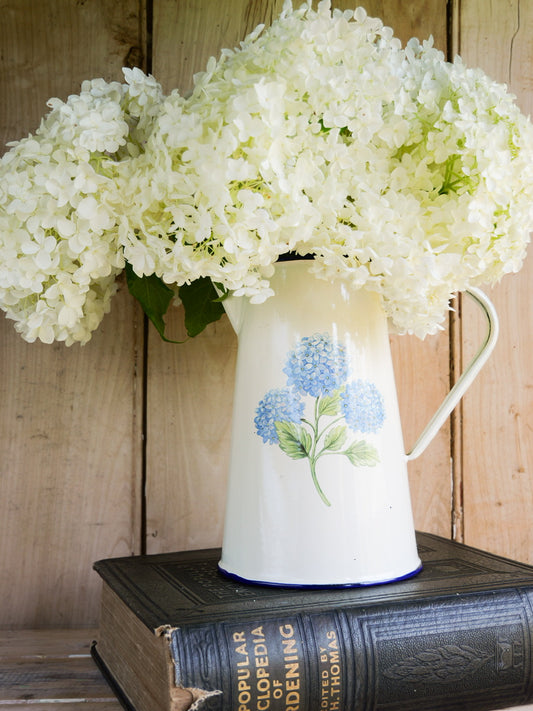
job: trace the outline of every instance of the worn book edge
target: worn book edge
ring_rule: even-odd
[[[118,683],[98,652],[98,642],[93,639],[90,650],[91,655],[96,665],[107,683],[121,705],[126,711],[136,711],[130,702],[125,692]]]
[[[119,685],[117,681],[98,652],[98,642],[94,639],[91,645],[91,655],[96,665],[120,704],[125,711],[136,711],[123,688]],[[171,704],[177,704],[178,711],[194,711],[200,707],[199,705],[209,696],[214,696],[223,692],[213,692],[207,693],[199,689],[185,689],[182,687],[176,687],[170,690]],[[196,698],[192,706],[185,708],[182,703],[187,703],[188,699],[184,699],[184,692],[190,692],[192,698]]]
[[[175,664],[170,651],[170,638],[175,628],[168,625],[162,625],[154,629],[149,629],[138,618],[134,611],[130,610],[108,585],[104,583],[102,593],[101,620],[100,629],[105,631],[105,636],[101,634],[93,646],[94,652],[93,657],[100,667],[106,670],[105,677],[113,681],[111,686],[118,691],[118,696],[126,711],[197,711],[206,699],[223,692],[176,686]]]
[[[193,704],[186,707],[186,711],[195,711],[200,708],[205,700],[210,697],[222,694],[222,690],[215,690],[209,691],[193,687],[189,687],[179,686],[175,684],[176,672],[176,662],[171,652],[171,646],[172,634],[178,629],[169,625],[162,625],[154,630],[155,636],[164,638],[166,645],[167,664],[169,664],[169,682],[170,704],[170,711],[184,711],[183,703]]]

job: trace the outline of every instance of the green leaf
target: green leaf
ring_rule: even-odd
[[[346,450],[341,453],[346,455],[354,466],[375,466],[380,461],[377,449],[371,444],[363,440],[355,442]]]
[[[325,125],[323,120],[321,117],[318,121],[320,128],[320,133],[329,133],[333,127],[329,127]],[[350,138],[353,136],[352,132],[346,126],[339,129],[339,135]]]
[[[153,324],[164,341],[175,343],[182,343],[179,341],[173,341],[164,336],[165,327],[164,316],[174,295],[173,290],[154,274],[149,276],[145,276],[139,277],[134,271],[130,264],[126,262],[125,269],[127,285],[130,293],[138,300],[142,307],[144,312]]]
[[[197,335],[210,323],[219,320],[224,312],[224,308],[217,292],[211,280],[207,277],[202,277],[197,279],[188,285],[184,285],[179,288],[179,295],[183,303],[185,311],[185,326],[188,334],[191,338]]]
[[[341,449],[344,444],[346,440],[346,427],[343,425],[339,425],[330,431],[326,435],[324,442],[324,450],[337,451]]]
[[[332,416],[338,415],[340,412],[340,403],[341,405],[340,391],[338,391],[330,396],[325,396],[320,398],[318,406],[318,412],[319,416],[325,415]]]
[[[279,445],[283,452],[293,459],[299,459],[307,457],[312,447],[312,440],[310,435],[300,426],[293,422],[287,421],[280,421],[275,423],[276,431],[278,435]]]

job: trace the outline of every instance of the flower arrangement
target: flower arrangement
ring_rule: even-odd
[[[360,7],[353,12],[332,11],[328,1],[313,9],[310,1],[295,11],[289,2],[268,30],[260,26],[235,51],[224,50],[219,60],[211,59],[187,98],[175,91],[165,98],[155,80],[136,70],[125,70],[126,83],[85,82],[80,95],[50,102],[51,110],[34,136],[12,145],[0,164],[0,304],[26,340],[86,342],[109,306],[117,275],[126,267],[129,286],[164,337],[163,314],[176,293],[185,305],[189,333],[193,334],[222,313],[216,290],[260,301],[272,294],[269,282],[276,261],[287,254],[313,257],[312,269],[320,278],[344,280],[350,287],[377,291],[395,331],[423,336],[440,328],[455,292],[497,280],[521,267],[533,224],[533,128],[504,86],[491,81],[482,71],[466,68],[459,57],[451,64],[428,42],[410,41],[404,49],[382,21],[368,17]]]

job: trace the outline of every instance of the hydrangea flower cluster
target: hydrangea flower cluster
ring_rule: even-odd
[[[382,428],[385,416],[383,399],[379,391],[374,384],[358,379],[346,385],[341,394],[341,410],[348,425],[352,430],[364,433],[375,433]]]
[[[182,284],[204,275],[238,294],[260,302],[271,294],[269,279],[278,256],[287,252],[313,256],[316,275],[379,292],[395,331],[424,335],[439,330],[454,292],[495,280],[520,268],[533,224],[533,129],[503,85],[496,84],[480,71],[467,69],[459,58],[449,64],[430,42],[410,41],[403,50],[391,30],[359,8],[353,12],[331,11],[329,2],[320,2],[315,12],[309,2],[294,11],[289,3],[269,29],[258,28],[236,51],[223,51],[219,61],[211,60],[187,99],[175,91],[167,98],[135,171],[124,178],[139,198],[120,234],[125,255],[140,275],[155,271],[165,282]]]
[[[50,111],[34,135],[12,144],[0,162],[0,305],[16,323],[15,327],[27,341],[40,340],[47,343],[57,340],[67,343],[87,342],[109,308],[117,276],[124,267],[124,257],[118,241],[117,227],[126,206],[114,175],[115,166],[121,161],[127,162],[139,153],[151,129],[161,98],[161,89],[152,77],[147,77],[139,70],[125,69],[126,84],[99,79],[83,82],[80,95],[70,96],[65,103],[57,98],[49,101]]]
[[[264,443],[274,444],[278,444],[279,440],[278,433],[276,429],[276,422],[283,421],[287,421],[296,423],[300,422],[304,412],[304,403],[300,398],[299,394],[290,388],[280,388],[269,390],[259,404],[254,422],[257,432],[262,438]]]
[[[309,337],[303,337],[289,356],[283,371],[288,377],[288,383],[298,391],[316,397],[329,394],[342,387],[348,376],[348,366],[344,347],[336,341],[332,341],[328,334],[315,334]]]
[[[302,338],[289,353],[283,371],[287,376],[286,387],[270,389],[257,405],[254,421],[256,432],[265,443],[278,445],[284,453],[293,459],[308,459],[313,483],[320,497],[326,505],[330,504],[319,483],[317,475],[317,462],[324,454],[339,454],[347,457],[353,466],[375,466],[379,460],[378,452],[373,444],[365,440],[354,440],[347,430],[362,434],[377,433],[383,426],[385,415],[384,400],[374,383],[359,379],[348,382],[351,374],[345,347],[326,333],[317,333]],[[311,415],[305,412],[306,396],[312,398]]]
[[[276,260],[287,252],[313,256],[316,275],[378,292],[395,331],[423,336],[440,328],[454,292],[492,282],[521,267],[533,222],[533,128],[504,86],[491,81],[483,72],[466,68],[458,57],[452,64],[428,42],[409,41],[405,49],[380,20],[368,17],[363,9],[341,12],[323,0],[315,11],[310,0],[295,10],[289,1],[269,29],[259,26],[238,48],[211,59],[187,98],[176,91],[164,98],[156,81],[137,70],[126,70],[126,85],[97,79],[83,84],[80,95],[50,102],[51,112],[34,135],[13,145],[0,164],[0,304],[26,339],[86,341],[108,307],[115,279],[127,260],[137,278],[154,277],[178,289],[206,276],[224,289],[260,302],[273,293],[269,282]]]

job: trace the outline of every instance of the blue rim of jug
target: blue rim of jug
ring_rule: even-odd
[[[422,571],[423,565],[421,564],[414,570],[400,576],[392,578],[386,578],[382,580],[369,582],[337,583],[307,584],[279,582],[255,580],[242,577],[225,570],[219,562],[218,567],[219,572],[225,577],[241,584],[268,587],[274,587],[296,589],[304,589],[308,590],[315,589],[335,589],[364,588],[381,585],[386,585],[407,580],[414,577]]]

